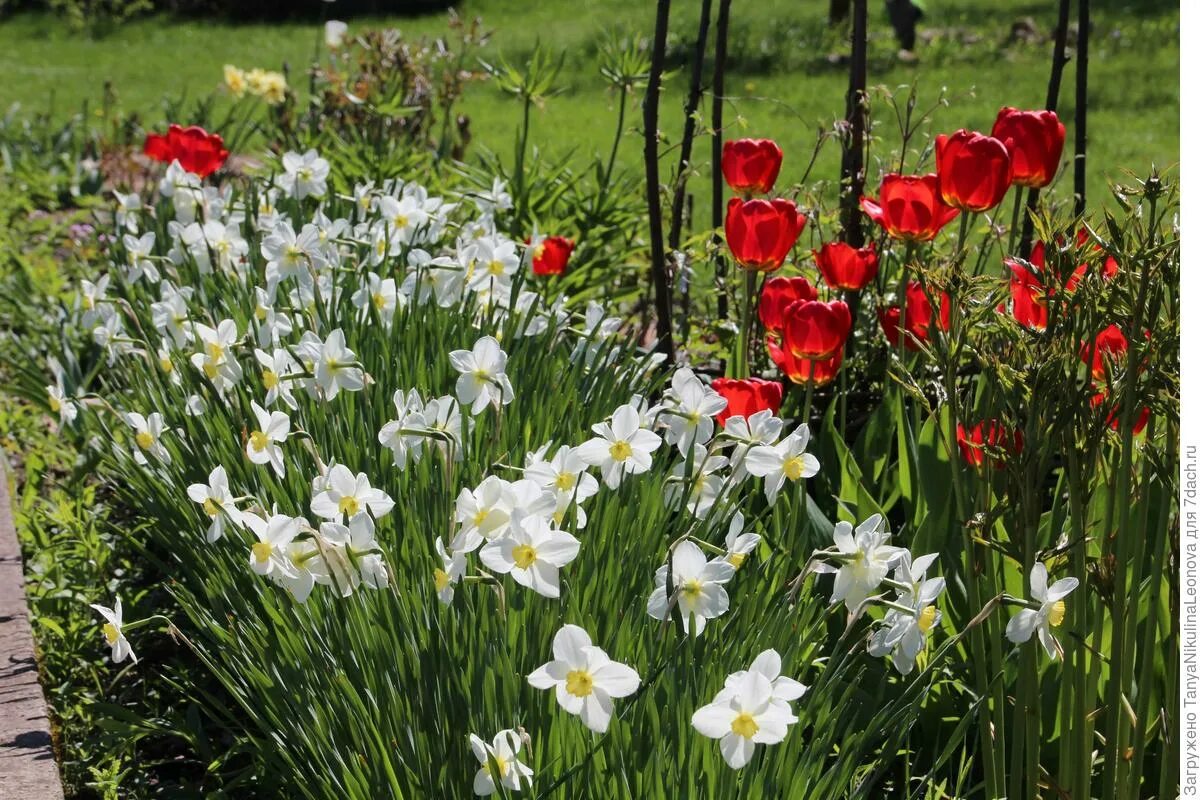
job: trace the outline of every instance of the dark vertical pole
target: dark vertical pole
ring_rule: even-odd
[[[714,71],[712,85],[712,124],[713,128],[712,147],[712,206],[711,225],[715,229],[723,225],[724,205],[723,190],[724,186],[721,165],[723,149],[723,130],[724,73],[726,64],[729,15],[732,0],[720,0],[715,36]],[[719,238],[713,235],[714,250],[717,254],[715,267],[718,286],[718,319],[726,320],[729,309],[729,289],[725,282],[727,263],[719,247]]]
[[[687,178],[691,168],[692,152],[696,129],[696,112],[700,103],[704,57],[706,49],[711,9],[711,0],[702,0],[699,25],[694,51],[688,93],[685,103],[684,128],[680,146],[680,153],[672,198],[670,228],[668,235],[668,248],[672,255],[679,250],[682,236]],[[683,279],[680,284],[681,337],[686,341],[688,334],[688,316],[690,312],[690,281]]]
[[[650,74],[643,107],[644,148],[651,256],[651,266],[657,321],[658,350],[666,355],[670,365],[674,359],[670,287],[667,274],[664,244],[658,158],[658,114],[662,75],[664,67],[667,31],[669,22],[670,0],[658,0],[655,32],[651,56]]]
[[[846,98],[846,118],[850,127],[849,142],[844,146],[841,170],[841,223],[845,240],[854,247],[862,247],[865,242],[859,199],[864,189],[864,147],[866,94],[867,0],[853,0],[852,47],[850,70],[850,80]]]
[[[1067,59],[1066,50],[1067,33],[1070,21],[1070,0],[1060,0],[1059,7],[1058,23],[1055,34],[1055,40],[1045,108],[1051,111],[1056,111],[1059,97],[1063,73]],[[1028,259],[1032,251],[1033,215],[1037,207],[1039,198],[1039,189],[1030,189],[1026,200],[1026,213],[1019,248],[1020,258]]]
[[[1074,167],[1075,202],[1075,216],[1082,216],[1086,207],[1086,190],[1087,102],[1088,43],[1090,32],[1090,0],[1079,0],[1079,28],[1077,37],[1076,74],[1075,162]]]

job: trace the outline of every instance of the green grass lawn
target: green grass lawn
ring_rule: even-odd
[[[0,23],[0,108],[18,102],[28,111],[52,109],[60,118],[100,101],[108,81],[125,111],[138,110],[157,123],[163,95],[202,95],[219,85],[223,63],[274,68],[287,62],[298,85],[321,35],[317,23],[245,24],[153,18],[134,21],[97,40],[73,33],[51,15],[19,14]],[[1044,103],[1056,4],[1042,0],[929,0],[919,64],[901,63],[881,5],[872,12],[869,82],[893,87],[917,83],[923,106],[934,102],[943,89],[951,107],[939,111],[932,130],[950,130],[961,126],[988,129],[999,106],[1039,107]],[[1090,83],[1089,193],[1100,198],[1107,180],[1126,180],[1125,168],[1143,174],[1150,164],[1173,165],[1179,157],[1179,5],[1159,0],[1094,0]],[[841,115],[844,103],[845,68],[831,63],[831,55],[848,51],[843,32],[830,32],[823,23],[825,2],[734,2],[730,46],[734,69],[726,85],[741,134],[776,138],[788,155],[783,179],[797,181],[809,157],[816,130]],[[654,3],[619,0],[478,0],[461,5],[463,15],[480,15],[494,34],[485,54],[519,62],[538,42],[567,54],[557,93],[535,117],[535,140],[554,154],[573,147],[583,155],[607,151],[615,125],[615,107],[597,70],[599,48],[608,36],[647,38],[652,31]],[[473,87],[464,101],[476,142],[508,153],[520,111],[512,100],[486,84]],[[444,16],[352,20],[352,29],[381,24],[397,25],[408,35],[437,35],[447,29]],[[698,1],[676,2],[671,46],[678,65],[695,30]],[[676,70],[668,82],[661,128],[669,140],[681,129],[684,70]],[[1069,64],[1060,109],[1071,135],[1074,100],[1073,64]],[[812,178],[836,177],[838,158],[832,146],[818,159]],[[877,105],[882,152],[895,145],[895,126]],[[1029,17],[1037,30],[1032,41],[1014,41],[1010,34],[1014,21]],[[639,143],[631,136],[622,148],[621,161],[635,166],[640,158]],[[696,159],[704,158],[708,149],[701,144]],[[630,125],[641,123],[635,109]]]

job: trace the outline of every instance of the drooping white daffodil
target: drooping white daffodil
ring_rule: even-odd
[[[123,624],[123,613],[121,600],[118,596],[115,600],[113,609],[96,604],[91,604],[91,608],[98,612],[105,621],[102,627],[102,633],[106,643],[111,649],[111,658],[113,663],[119,663],[128,657],[136,664],[138,659],[122,630]]]
[[[648,471],[653,463],[651,455],[662,443],[661,437],[651,431],[643,429],[638,411],[632,404],[625,404],[615,410],[611,421],[594,424],[591,429],[598,435],[578,447],[578,455],[586,464],[599,467],[604,481],[609,488],[616,489],[626,475],[639,474]]]
[[[143,208],[141,196],[136,192],[131,192],[126,195],[114,189],[113,194],[117,204],[114,214],[114,221],[119,229],[123,229],[130,233],[137,233],[139,229],[139,215]]]
[[[275,286],[269,289],[255,288],[254,326],[256,331],[256,336],[259,346],[264,348],[271,347],[278,343],[282,338],[291,335],[293,328],[293,324],[289,314],[275,310]]]
[[[732,469],[732,482],[739,483],[744,480],[748,474],[745,465],[746,456],[750,450],[759,445],[773,446],[778,442],[783,430],[784,421],[769,409],[764,409],[753,414],[749,418],[739,415],[730,417],[725,421],[724,436],[734,440],[735,444],[729,458]]]
[[[393,396],[393,403],[397,410],[397,419],[387,422],[378,432],[378,442],[392,451],[394,465],[403,471],[406,467],[411,456],[415,463],[420,461],[423,447],[429,426],[424,414],[424,403],[416,389],[411,389],[407,395],[401,390],[396,390]]]
[[[369,514],[361,513],[351,518],[347,525],[334,522],[323,522],[319,531],[319,555],[312,560],[309,566],[316,582],[332,586],[344,596],[349,596],[361,583],[373,589],[384,589],[390,584],[390,578],[376,539],[374,523]]]
[[[332,400],[342,390],[354,392],[362,390],[365,384],[365,376],[362,368],[358,365],[356,354],[346,346],[344,332],[339,328],[330,333],[322,345],[319,357],[315,359],[315,379],[326,400]]]
[[[456,551],[447,551],[440,536],[439,536],[435,542],[435,550],[441,561],[441,567],[434,570],[434,585],[438,600],[442,603],[448,605],[452,602],[454,594],[454,587],[462,577],[466,569],[466,559],[464,554]]]
[[[843,601],[851,614],[855,614],[861,605],[881,583],[906,550],[887,544],[891,534],[884,529],[885,521],[881,515],[875,513],[855,529],[848,522],[840,521],[835,525],[833,536],[835,547],[832,559],[838,566],[823,564],[815,566],[814,570],[818,572],[835,572],[834,584],[830,605]]]
[[[772,683],[759,671],[747,670],[731,687],[727,686],[713,702],[696,710],[691,719],[693,727],[704,736],[720,740],[721,755],[731,768],[740,769],[748,763],[757,744],[769,745],[781,742],[786,736],[788,726],[798,721],[787,705],[775,703]]]
[[[719,617],[729,609],[729,597],[723,585],[733,578],[735,570],[732,564],[723,559],[706,560],[704,553],[694,542],[685,540],[675,547],[671,560],[671,584],[676,606],[685,632],[694,631],[698,637],[703,631],[708,619]],[[664,564],[655,573],[656,587],[649,598],[647,610],[651,617],[661,620],[665,620],[671,606],[666,586],[669,565]]]
[[[666,394],[660,418],[666,427],[666,440],[677,447],[681,453],[685,454],[696,445],[705,445],[712,437],[715,426],[714,419],[728,404],[727,399],[705,384],[688,368],[679,368],[673,374],[671,388]]]
[[[1029,576],[1029,596],[1041,606],[1036,610],[1028,608],[1022,609],[1010,620],[1006,628],[1006,637],[1016,644],[1026,643],[1035,633],[1051,660],[1057,659],[1062,651],[1061,645],[1050,629],[1060,626],[1065,618],[1066,610],[1065,597],[1078,587],[1080,581],[1073,577],[1063,578],[1048,586],[1048,575],[1046,566],[1040,562],[1034,564]]]
[[[227,474],[223,466],[218,465],[209,473],[207,485],[202,483],[191,484],[187,490],[189,498],[202,506],[204,512],[211,520],[207,533],[207,541],[211,543],[217,541],[223,536],[226,524],[231,523],[240,528],[243,524],[242,513],[234,503],[234,498],[229,489]]]
[[[724,557],[735,569],[739,569],[750,554],[754,552],[761,540],[761,536],[752,532],[744,533],[744,516],[741,511],[736,511],[731,519],[725,542],[726,553]]]
[[[818,460],[812,455],[805,452],[810,436],[807,424],[801,424],[796,431],[775,445],[758,445],[750,449],[744,460],[745,469],[751,474],[765,479],[765,491],[769,503],[773,505],[781,488],[787,480],[792,482],[816,475],[820,467]]]
[[[640,677],[633,668],[611,660],[604,650],[593,645],[587,632],[579,626],[569,624],[563,626],[555,635],[552,646],[553,660],[536,669],[527,679],[530,685],[541,690],[554,688],[558,703],[568,713],[579,716],[585,725],[594,732],[603,733],[607,731],[614,709],[612,699],[626,697],[636,692],[640,684]]]
[[[256,464],[269,464],[279,478],[286,474],[281,443],[285,441],[290,431],[290,420],[287,414],[279,411],[268,412],[252,400],[251,405],[256,419],[256,426],[251,432],[246,442],[245,451],[250,461]]]
[[[236,323],[229,318],[220,322],[215,329],[201,323],[194,323],[193,331],[203,350],[191,356],[191,363],[205,375],[221,393],[228,391],[242,379],[243,371],[239,362],[231,351],[238,338]]]
[[[338,464],[330,468],[326,477],[327,488],[314,496],[309,507],[313,514],[326,519],[337,521],[354,518],[369,511],[377,519],[386,516],[394,506],[392,498],[383,491],[372,487],[366,474],[361,472],[356,475],[343,465]]]
[[[513,390],[506,373],[507,355],[501,348],[498,341],[493,336],[484,336],[476,341],[471,350],[454,350],[449,355],[451,364],[460,375],[456,383],[456,395],[460,403],[471,408],[471,413],[477,415],[490,404],[498,408],[511,402],[513,398]]]
[[[519,791],[532,786],[533,771],[518,759],[521,746],[521,737],[515,730],[507,729],[498,732],[490,745],[472,733],[469,738],[471,750],[481,767],[476,773],[473,784],[473,790],[477,796],[487,796],[497,792],[497,782],[508,790]]]
[[[808,687],[793,679],[782,675],[782,661],[777,651],[768,648],[755,657],[748,671],[759,673],[769,681],[771,686],[771,702],[791,714],[790,702],[797,700],[807,692]],[[727,677],[723,689],[718,694],[714,702],[732,699],[737,693],[747,671],[737,671]]]
[[[250,548],[249,561],[251,568],[257,575],[270,576],[278,573],[291,576],[296,572],[288,547],[299,534],[303,519],[282,514],[272,514],[268,520],[254,513],[247,513],[242,517],[245,524],[258,539]]]
[[[287,196],[301,200],[307,197],[323,197],[326,192],[326,183],[330,170],[329,162],[320,157],[315,149],[310,149],[302,155],[294,152],[286,152],[282,158],[283,172],[276,177],[276,184]]]
[[[55,383],[46,386],[48,404],[52,413],[58,414],[60,427],[68,426],[77,418],[79,409],[74,400],[70,399],[65,391],[64,376],[62,368],[57,361],[52,360],[51,366],[55,379]]]
[[[125,234],[122,238],[122,242],[125,248],[127,256],[125,279],[127,283],[132,284],[138,282],[144,275],[150,283],[158,283],[160,279],[159,271],[151,259],[154,248],[156,235],[154,231],[150,231],[139,237],[131,234]]]
[[[480,552],[480,559],[484,565],[498,573],[511,575],[516,582],[531,589],[544,597],[556,598],[560,596],[559,570],[574,559],[578,554],[580,543],[574,536],[552,527],[545,518],[514,511],[505,535],[486,543]]]
[[[704,445],[696,444],[693,449],[691,476],[685,478],[684,473],[687,467],[687,461],[678,462],[672,469],[666,489],[667,502],[674,507],[682,505],[697,518],[704,518],[713,507],[726,484],[726,476],[720,472],[729,464],[725,456],[710,453]],[[686,503],[684,500],[686,490]]]
[[[133,450],[134,460],[139,464],[144,465],[148,463],[146,456],[148,454],[156,459],[165,463],[171,463],[171,455],[161,441],[161,437],[167,430],[163,416],[157,412],[152,413],[147,416],[134,412],[124,414],[125,422],[134,429],[134,441],[136,446]]]
[[[897,603],[910,611],[890,606],[880,627],[872,636],[868,645],[868,653],[879,658],[891,653],[894,666],[903,675],[909,674],[914,666],[917,655],[923,650],[928,633],[940,622],[941,614],[934,603],[945,588],[945,579],[940,576],[924,581],[924,574],[937,556],[933,553],[913,560],[909,551],[902,551],[896,563],[894,579],[908,588],[898,592]]]

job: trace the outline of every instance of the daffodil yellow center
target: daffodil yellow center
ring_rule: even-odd
[[[116,643],[119,637],[119,632],[115,626],[111,623],[106,622],[102,627],[102,631],[106,641],[110,646]]]
[[[918,617],[917,623],[920,630],[927,633],[932,627],[936,621],[937,613],[936,609],[933,605],[923,608]]]
[[[407,216],[398,213],[393,219],[393,224],[395,228],[400,229],[406,227],[409,221]]]
[[[278,386],[279,380],[277,373],[270,369],[264,369],[262,373],[262,379],[264,387],[268,390],[274,389]]]
[[[149,431],[142,431],[136,434],[135,439],[136,442],[139,447],[144,450],[148,450],[154,445],[155,441],[154,437]]]
[[[213,498],[209,497],[204,500],[203,504],[203,508],[206,514],[211,517],[215,517],[219,514],[220,506]]]
[[[531,546],[524,543],[513,548],[513,559],[516,566],[522,569],[527,569],[533,564],[536,559],[536,550]]]
[[[753,716],[747,712],[743,711],[736,716],[731,723],[731,728],[732,732],[746,739],[751,739],[757,732],[759,727]]]
[[[795,456],[784,461],[782,469],[787,478],[791,480],[796,480],[800,478],[803,472],[804,466],[803,459],[799,456]]]
[[[173,364],[170,358],[164,357],[159,359],[159,365],[163,372],[170,373],[173,371]]]
[[[387,303],[386,297],[381,293],[377,292],[372,295],[372,302],[377,309],[383,309]]]
[[[360,504],[356,497],[352,496],[344,496],[339,499],[338,506],[339,512],[351,517],[355,516],[360,510]]]
[[[493,260],[488,263],[487,268],[488,272],[493,276],[501,276],[504,272],[504,264],[498,260]]]
[[[681,591],[686,599],[693,601],[700,595],[703,587],[699,579],[695,578],[690,578],[682,584]]]
[[[269,443],[269,439],[265,433],[261,431],[255,431],[250,434],[250,443],[252,448],[257,452],[261,452],[267,448]]]
[[[1061,625],[1065,618],[1066,608],[1064,600],[1058,600],[1051,605],[1048,615],[1048,622],[1053,628]]]
[[[490,761],[494,766],[496,772],[502,779],[507,773],[509,768],[507,759],[494,754],[490,757]]]
[[[572,670],[567,673],[565,685],[568,692],[577,697],[586,697],[592,694],[593,686],[593,678],[589,672],[585,670]]]
[[[570,473],[559,473],[555,479],[555,485],[558,490],[563,491],[569,491],[575,487],[576,477]]]
[[[223,346],[216,342],[210,342],[206,344],[206,351],[211,361],[219,361],[224,357],[225,353]]]
[[[273,551],[273,547],[271,543],[267,542],[257,542],[252,547],[252,553],[255,560],[261,564],[267,562],[271,556]]]
[[[49,405],[52,412],[57,413],[61,410],[61,403],[57,397],[50,395],[49,398]]]
[[[203,371],[207,377],[211,380],[216,378],[218,373],[218,365],[210,360],[205,360],[203,364]]]
[[[434,569],[434,578],[435,588],[439,593],[448,587],[450,583],[450,576],[444,569]]]
[[[612,444],[609,449],[611,458],[616,462],[623,462],[629,458],[632,453],[632,449],[627,441],[621,440]]]
[[[257,305],[255,309],[255,316],[260,322],[266,320],[269,313],[269,309],[262,305]]]
[[[727,559],[731,565],[735,568],[735,570],[740,568],[748,555],[746,553],[736,552],[732,552],[728,554]]]
[[[488,511],[485,509],[479,509],[472,518],[473,525],[476,527],[480,526],[488,516]]]

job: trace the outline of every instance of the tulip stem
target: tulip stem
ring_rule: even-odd
[[[745,378],[751,376],[751,348],[754,307],[757,289],[757,274],[754,270],[744,269],[744,293],[741,324],[739,332],[739,362],[736,366],[733,377],[738,378]]]

